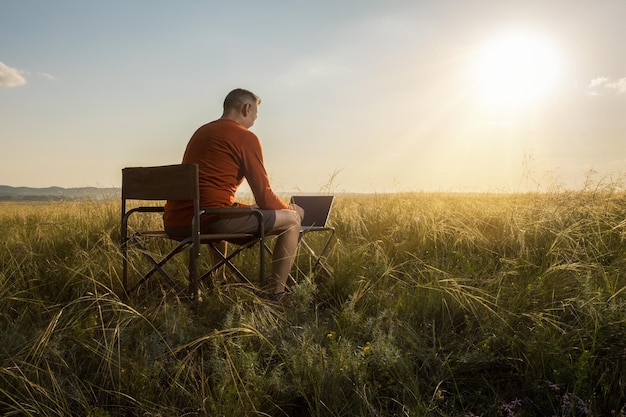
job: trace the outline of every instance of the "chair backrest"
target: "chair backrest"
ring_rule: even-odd
[[[131,167],[122,169],[122,200],[199,200],[198,171],[198,164],[179,164],[173,165],[149,167]]]
[[[127,290],[127,276],[128,272],[127,253],[128,241],[133,239],[128,237],[128,223],[130,215],[135,212],[156,213],[165,211],[163,206],[137,207],[126,212],[126,200],[192,200],[194,209],[191,238],[191,252],[189,268],[190,289],[192,294],[196,295],[199,273],[197,260],[200,252],[199,229],[199,169],[197,164],[179,164],[175,165],[144,167],[131,167],[122,169],[121,234],[121,244],[123,252],[123,281],[124,289]],[[146,279],[154,271],[160,272],[176,289],[176,284],[154,259],[150,258],[154,263],[154,268],[143,278]],[[189,240],[183,244],[188,246]],[[185,246],[178,246],[176,250]],[[187,295],[187,300],[191,300]]]

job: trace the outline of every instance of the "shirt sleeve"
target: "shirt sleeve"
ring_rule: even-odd
[[[243,167],[243,173],[253,193],[256,203],[260,209],[272,210],[289,209],[289,206],[285,203],[272,191],[269,180],[263,161],[263,157],[261,145],[257,136],[253,133],[249,131],[250,135],[243,148],[243,155],[242,159]]]

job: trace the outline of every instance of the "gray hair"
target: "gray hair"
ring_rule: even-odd
[[[249,100],[255,102],[257,105],[261,103],[261,99],[255,94],[248,90],[239,88],[238,89],[232,90],[226,97],[223,105],[224,111],[231,110],[239,110],[244,103]]]

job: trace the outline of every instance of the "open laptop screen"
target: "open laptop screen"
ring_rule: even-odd
[[[291,196],[291,203],[295,204],[303,208],[305,213],[304,218],[301,225],[304,227],[325,227],[328,219],[334,198],[334,196]]]

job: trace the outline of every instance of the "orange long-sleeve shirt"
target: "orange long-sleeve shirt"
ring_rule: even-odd
[[[199,167],[200,208],[212,208],[231,207],[235,201],[235,193],[245,177],[253,193],[256,203],[261,209],[276,210],[290,208],[271,189],[268,176],[264,167],[261,144],[257,136],[240,124],[228,119],[220,119],[204,125],[197,130],[188,143],[183,159],[183,163],[197,163]],[[191,224],[193,213],[193,201],[168,200],[166,204],[163,219],[165,226],[183,226]]]

